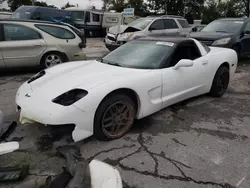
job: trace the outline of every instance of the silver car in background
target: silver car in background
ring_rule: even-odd
[[[85,53],[84,55],[83,50],[86,46],[85,39],[79,30],[71,26],[61,23],[47,22],[43,21],[19,20],[13,20],[8,19],[4,20],[0,20],[0,41],[0,68],[26,67],[31,66],[35,66],[39,65],[43,68],[47,68],[64,62],[71,61],[82,60],[86,58]]]
[[[165,15],[163,16],[159,16],[140,18],[134,21],[127,25],[122,25],[111,27],[107,30],[107,34],[104,40],[106,47],[111,51],[131,40],[133,40],[142,37],[150,36],[154,37],[159,36],[187,36],[192,30],[186,19],[184,17],[171,15]]]

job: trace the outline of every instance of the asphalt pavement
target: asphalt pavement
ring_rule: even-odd
[[[204,188],[217,187],[228,188],[235,187],[250,188],[250,182],[250,70],[250,66],[239,66],[227,92],[222,98],[212,98],[206,95],[194,98],[172,106],[146,118],[137,121],[130,132],[124,137],[115,141],[105,142],[98,141],[93,137],[77,144],[81,149],[82,155],[89,160],[98,159],[106,162],[116,167],[120,172],[123,180],[124,188]],[[38,184],[50,175],[55,176],[62,172],[62,168],[65,164],[65,160],[56,153],[56,147],[71,143],[70,134],[60,137],[52,135],[49,128],[42,125],[35,124],[31,125],[19,125],[6,141],[19,141],[21,146],[20,151],[0,156],[0,167],[22,164],[30,164],[29,177],[22,182],[18,182],[14,184],[0,184],[0,187],[8,188],[22,186],[26,188],[34,182]],[[0,76],[0,109],[6,114],[6,121],[18,120],[18,115],[15,110],[14,98],[17,88],[34,73],[19,73]],[[88,57],[92,58],[104,55],[107,51],[100,40],[96,39],[88,44],[93,46],[86,51]]]

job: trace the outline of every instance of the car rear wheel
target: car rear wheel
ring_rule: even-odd
[[[226,91],[228,87],[229,83],[230,77],[229,69],[225,66],[221,66],[217,71],[213,81],[212,87],[210,92],[211,96],[216,97],[222,97]]]
[[[49,53],[45,55],[42,59],[41,64],[42,68],[48,68],[62,63],[65,62],[65,58],[64,58],[63,54],[62,54],[58,52],[51,52],[53,53]]]
[[[123,136],[128,132],[133,124],[135,117],[136,112],[136,108],[134,103],[128,96],[120,94],[115,94],[111,95],[102,102],[98,108],[95,116],[94,127],[94,134],[98,140],[109,140],[121,138]]]

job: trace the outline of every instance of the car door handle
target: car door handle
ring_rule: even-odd
[[[36,45],[33,46],[35,47],[42,47],[44,45],[40,44],[36,44]]]
[[[205,59],[203,62],[202,60],[202,65],[207,65],[208,63],[207,59],[206,61]]]

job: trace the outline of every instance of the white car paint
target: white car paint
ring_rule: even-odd
[[[89,165],[90,169],[91,180],[92,188],[122,188],[122,180],[119,171],[115,168],[107,164],[97,160],[92,160]]]
[[[113,66],[108,64],[104,64],[94,60],[81,62],[68,63],[56,66],[46,70],[46,75],[29,84],[26,81],[19,89],[16,96],[16,104],[21,107],[20,122],[38,122],[47,125],[75,124],[76,128],[73,132],[73,138],[76,142],[93,135],[93,131],[94,117],[97,109],[102,100],[110,93],[118,89],[126,88],[132,90],[136,93],[139,105],[136,117],[138,119],[145,117],[173,104],[195,96],[207,93],[210,91],[215,74],[221,64],[225,62],[229,63],[230,69],[230,79],[234,74],[238,61],[236,52],[230,49],[212,47],[208,54],[204,48],[198,41],[194,40],[203,56],[193,61],[193,66],[189,67],[182,67],[176,70],[173,67],[160,69],[135,69]],[[66,92],[74,88],[80,88],[89,92],[86,96],[72,105],[66,107],[53,103],[51,100]],[[25,97],[26,93],[31,97]]]
[[[20,147],[18,142],[8,142],[4,143],[1,143],[0,146],[0,155],[1,155],[13,152],[19,149],[19,147]]]

